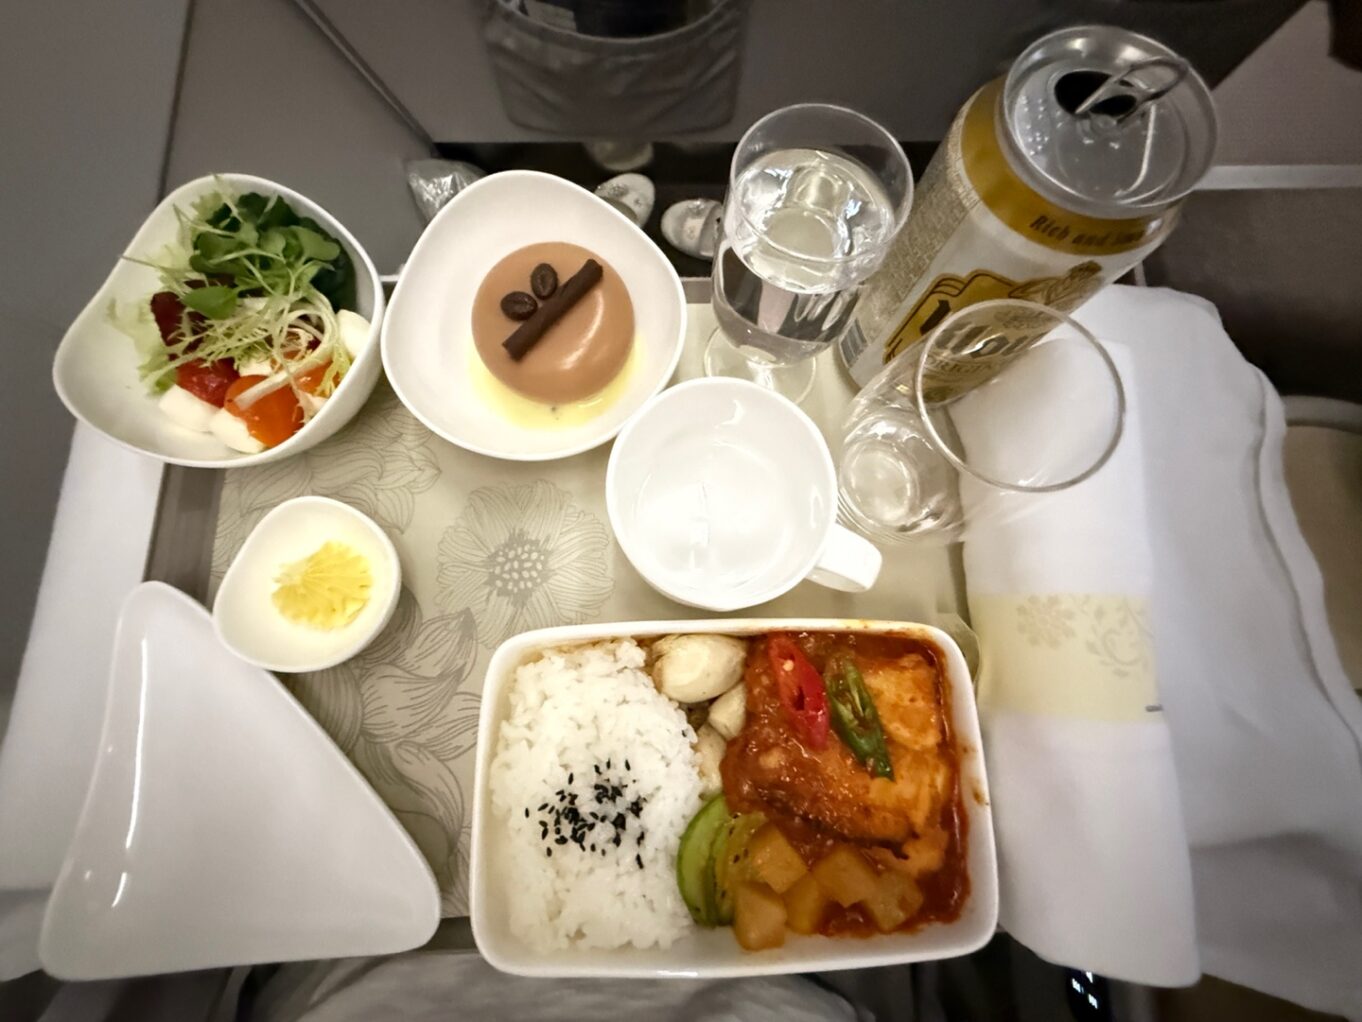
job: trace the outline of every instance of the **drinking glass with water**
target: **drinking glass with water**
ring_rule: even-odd
[[[720,243],[714,260],[712,303],[719,325],[704,353],[706,374],[747,378],[799,402],[808,392],[814,377],[813,357],[837,341],[850,320],[861,282],[874,272],[911,209],[912,173],[900,146],[884,128],[852,110],[825,104],[802,104],[777,110],[756,122],[740,140],[732,164]]]

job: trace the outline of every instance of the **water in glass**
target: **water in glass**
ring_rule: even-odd
[[[713,306],[720,325],[736,345],[779,364],[801,361],[837,340],[854,310],[858,283],[873,271],[895,229],[895,206],[874,173],[849,156],[819,149],[789,148],[763,154],[746,167],[734,183],[725,209],[724,232],[715,261]]]

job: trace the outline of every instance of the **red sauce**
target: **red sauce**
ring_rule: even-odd
[[[937,648],[904,636],[844,633],[804,633],[795,638],[821,673],[833,654],[851,654],[874,696],[895,769],[894,780],[875,779],[836,737],[821,752],[804,748],[782,709],[762,637],[751,642],[744,680],[747,692],[747,717],[743,730],[729,743],[721,767],[729,807],[739,812],[764,811],[812,867],[838,843],[854,844],[880,872],[886,867],[869,854],[871,849],[886,849],[900,860],[916,839],[944,834],[945,850],[939,866],[916,877],[924,902],[900,929],[910,931],[931,923],[957,919],[968,896],[967,818],[963,808],[958,751],[950,725],[948,690]],[[863,908],[832,905],[819,931],[830,936],[869,936],[879,932]]]

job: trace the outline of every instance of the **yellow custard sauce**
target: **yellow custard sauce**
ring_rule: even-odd
[[[622,369],[604,388],[583,400],[552,405],[535,401],[516,392],[496,378],[487,368],[474,345],[469,344],[469,377],[473,390],[482,401],[504,419],[518,426],[533,429],[558,429],[576,427],[587,423],[614,405],[625,392],[638,363],[640,340],[636,337]]]

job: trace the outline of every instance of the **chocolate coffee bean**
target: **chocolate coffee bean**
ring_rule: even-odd
[[[500,307],[505,315],[514,320],[521,321],[528,320],[535,312],[538,307],[538,303],[532,295],[522,291],[512,291],[501,298]]]
[[[535,296],[542,300],[551,297],[557,289],[559,281],[558,275],[552,266],[547,263],[538,263],[531,272],[531,287]]]

